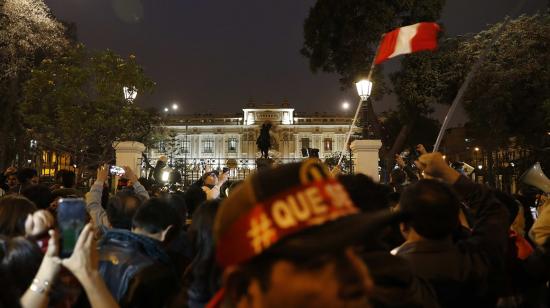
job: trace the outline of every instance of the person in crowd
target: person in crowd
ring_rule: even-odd
[[[17,186],[17,169],[12,166],[7,168],[4,172],[0,174],[0,189],[1,189],[6,193],[10,192],[10,191],[14,190],[14,187]]]
[[[439,301],[442,307],[495,306],[496,298],[490,282],[502,273],[508,241],[508,211],[487,187],[475,184],[447,165],[440,153],[429,153],[419,157],[418,164],[423,167],[424,174],[439,180],[429,179],[422,180],[408,187],[401,195],[399,206],[402,211],[410,215],[410,221],[401,224],[401,229],[406,241],[393,252],[409,261],[416,275],[429,281],[435,289]],[[475,214],[470,236],[457,242],[453,242],[452,234],[459,224],[459,211],[461,201],[466,203]]]
[[[201,188],[206,194],[207,200],[211,200],[220,197],[220,189],[225,182],[227,181],[228,177],[228,172],[222,172],[218,177],[218,173],[216,171],[212,171],[207,173],[203,175],[202,180],[202,184]]]
[[[175,209],[178,214],[178,218],[182,227],[178,230],[173,239],[165,249],[175,262],[179,272],[183,274],[186,268],[190,263],[192,256],[191,246],[188,234],[186,230],[187,217],[188,217],[187,209],[183,193],[179,192],[171,194],[164,198],[168,203],[171,206]]]
[[[22,296],[26,290],[31,284],[35,275],[39,268],[43,257],[42,252],[37,245],[21,236],[13,237],[9,237],[4,235],[0,235],[0,256],[1,266],[5,269],[6,275],[12,277],[13,281],[14,291],[18,298]]]
[[[93,236],[94,233],[91,224],[87,224],[80,234],[77,241],[73,252],[69,258],[65,259],[60,259],[58,255],[59,247],[59,241],[57,233],[53,230],[48,231],[50,236],[47,250],[37,271],[32,282],[21,298],[20,303],[23,308],[47,307],[49,300],[49,294],[60,270],[63,267],[70,271],[78,280],[83,287],[91,307],[96,308],[113,308],[118,307],[118,305],[107,289],[106,285],[99,274],[98,267],[97,250]]]
[[[386,226],[378,235],[365,238],[361,257],[367,266],[377,291],[370,294],[370,302],[375,307],[438,307],[435,294],[431,286],[423,280],[415,276],[407,262],[401,258],[390,254],[389,249],[402,244],[404,240],[397,224]],[[382,211],[392,211],[392,198],[395,194],[390,186],[376,183],[369,177],[363,174],[341,175],[337,177],[348,192],[351,199],[361,212],[373,214]]]
[[[165,200],[157,198],[151,198],[139,207],[134,217],[132,230],[114,229],[108,230],[104,235],[100,245],[100,272],[111,293],[122,307],[162,307],[168,305],[180,288],[178,273],[171,259],[163,247],[170,242],[181,226],[181,222],[177,211]]]
[[[107,229],[112,228],[130,229],[133,216],[144,201],[149,199],[149,194],[139,182],[134,172],[128,167],[124,167],[126,177],[132,180],[134,193],[122,193],[108,199],[106,207],[106,211],[101,205],[103,196],[104,184],[108,179],[109,175],[109,169],[107,163],[98,169],[97,174],[97,178],[86,197],[86,207],[94,225],[100,233],[104,233]]]
[[[10,195],[0,198],[0,234],[12,237],[18,236],[35,237],[41,236],[49,227],[53,226],[54,220],[53,216],[48,211],[37,209],[36,205],[26,198],[21,196],[13,195]]]
[[[37,184],[35,185],[31,185],[22,190],[21,195],[27,198],[33,202],[39,209],[48,209],[55,200],[56,198],[52,192],[49,187],[41,184]]]
[[[192,249],[193,259],[186,274],[185,281],[189,284],[188,291],[188,306],[191,308],[200,307],[204,307],[220,287],[221,281],[221,269],[217,266],[215,256],[215,248],[213,234],[213,230],[214,220],[220,204],[222,200],[216,199],[205,203],[196,210],[193,216],[192,222],[188,231]]]
[[[190,216],[191,218],[194,213],[194,212],[201,204],[207,200],[207,196],[204,190],[198,185],[190,185],[190,186],[185,192],[184,197],[187,208],[189,218]]]
[[[30,168],[22,168],[17,171],[17,180],[18,184],[11,188],[10,191],[12,193],[20,194],[22,190],[26,188],[28,186],[39,183],[39,178],[36,169]]]
[[[393,214],[387,212],[383,215],[359,214],[342,185],[332,177],[326,167],[318,162],[309,159],[300,163],[288,164],[271,169],[260,171],[248,177],[221,205],[215,218],[214,231],[217,261],[223,269],[222,288],[210,302],[209,306],[241,307],[370,307],[368,295],[373,289],[373,283],[366,267],[353,247],[359,241],[375,233],[380,225],[386,226]]]
[[[64,198],[72,196],[75,197],[80,197],[81,193],[76,189],[76,175],[74,171],[66,170],[59,170],[56,175],[56,184],[51,187],[53,195],[56,197],[64,197]]]

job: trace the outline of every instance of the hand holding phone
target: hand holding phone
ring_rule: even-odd
[[[111,175],[122,176],[126,173],[125,172],[124,168],[119,166],[113,165],[111,165],[109,169],[109,171]]]
[[[61,244],[60,256],[63,258],[69,257],[72,253],[75,247],[76,242],[80,233],[86,224],[87,218],[87,214],[84,199],[80,198],[63,198],[59,200],[59,205],[57,209],[57,215],[58,225],[60,230]]]

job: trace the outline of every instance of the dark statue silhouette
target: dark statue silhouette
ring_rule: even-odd
[[[271,147],[270,135],[269,132],[272,126],[270,123],[264,123],[261,128],[259,136],[256,141],[257,146],[261,153],[261,157],[267,159],[269,158],[268,154]]]

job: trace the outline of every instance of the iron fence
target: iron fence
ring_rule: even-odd
[[[190,185],[198,180],[207,172],[218,170],[220,172],[226,167],[229,171],[229,180],[234,181],[243,180],[248,176],[256,171],[264,161],[253,158],[169,158],[168,165],[173,171],[176,171],[175,181],[186,186]],[[272,165],[278,165],[302,161],[304,158],[301,157],[297,158],[272,158]],[[342,169],[344,174],[353,172],[353,163],[349,156],[345,164]]]

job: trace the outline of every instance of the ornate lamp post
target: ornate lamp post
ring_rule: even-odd
[[[374,120],[369,117],[369,109],[372,108],[370,100],[368,100],[371,94],[373,83],[369,80],[363,79],[356,83],[357,92],[361,99],[363,103],[362,107],[363,129],[362,136],[363,134],[363,139],[375,139],[375,134],[372,129],[372,125],[371,121]]]
[[[124,98],[129,102],[132,103],[135,99],[137,96],[137,90],[136,88],[132,86],[130,87],[124,86],[123,89]]]

